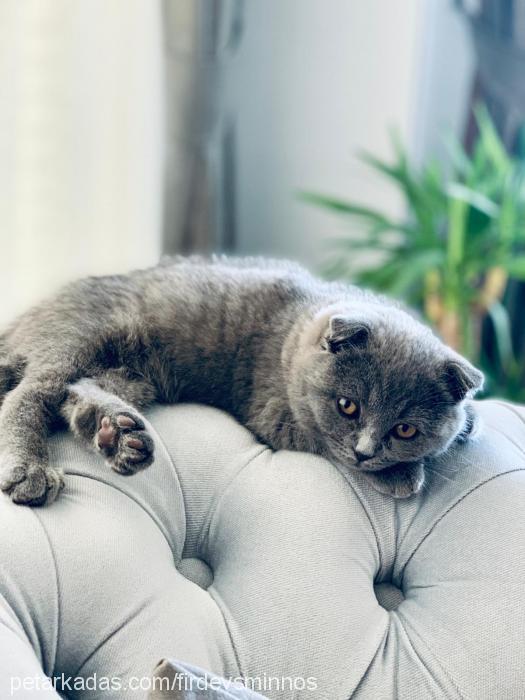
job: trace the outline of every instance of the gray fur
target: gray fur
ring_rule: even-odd
[[[304,450],[323,455],[344,469],[353,468],[366,472],[375,488],[401,498],[418,491],[423,484],[425,458],[443,451],[472,426],[464,400],[482,385],[482,373],[445,346],[426,328],[394,302],[350,286],[319,281],[297,265],[272,261],[176,258],[149,269],[125,275],[83,279],[63,288],[57,295],[18,318],[0,338],[0,437],[0,485],[16,502],[37,505],[54,500],[63,483],[62,475],[47,464],[47,433],[64,423],[89,445],[102,452],[112,467],[122,473],[132,473],[152,463],[154,445],[137,410],[156,402],[194,401],[209,404],[230,412],[270,447]],[[391,428],[398,422],[414,424],[420,432],[412,441],[393,438]],[[347,397],[359,403],[359,418],[349,419],[337,410],[337,397]],[[358,463],[355,450],[370,457]]]

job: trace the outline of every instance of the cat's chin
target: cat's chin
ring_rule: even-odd
[[[363,474],[371,484],[376,491],[394,498],[404,499],[419,493],[423,487],[425,478],[424,467],[423,463],[405,463],[391,466],[378,471],[362,471]]]
[[[387,466],[377,465],[365,465],[361,462],[347,462],[343,464],[338,459],[331,456],[333,462],[346,472],[350,470],[362,474],[377,492],[399,499],[404,499],[421,492],[425,479],[424,462],[414,462],[400,463]]]

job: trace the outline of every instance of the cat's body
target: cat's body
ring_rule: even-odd
[[[369,471],[376,488],[404,497],[421,488],[423,458],[444,450],[469,422],[462,399],[481,385],[482,374],[448,348],[395,303],[349,286],[318,281],[296,265],[257,260],[208,262],[181,258],[127,275],[85,279],[65,287],[58,295],[21,316],[0,338],[0,408],[0,485],[17,503],[40,504],[54,499],[62,484],[62,476],[47,465],[47,432],[64,419],[74,432],[104,454],[115,470],[130,474],[153,462],[153,445],[136,410],[155,402],[196,401],[229,411],[271,447],[304,450],[320,454],[343,466]],[[419,423],[413,440],[393,439],[388,430],[402,421],[404,425]],[[359,408],[352,416],[340,402],[342,396]]]

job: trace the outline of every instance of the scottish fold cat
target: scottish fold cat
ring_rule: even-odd
[[[466,399],[482,386],[483,375],[467,361],[442,343],[430,330],[393,301],[348,285],[320,281],[295,264],[262,260],[197,259],[173,258],[153,268],[122,275],[82,279],[63,288],[59,293],[23,314],[0,337],[0,486],[17,504],[40,505],[54,500],[63,485],[63,475],[47,462],[47,434],[64,424],[118,472],[129,475],[153,463],[154,445],[139,411],[153,402],[197,401],[227,410],[271,448],[307,451],[324,456],[343,470],[357,470],[365,474],[375,489],[401,499],[419,491],[424,484],[426,459],[446,450],[456,439],[465,439],[473,426],[473,411]]]

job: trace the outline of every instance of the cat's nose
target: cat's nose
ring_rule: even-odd
[[[365,461],[373,456],[373,454],[360,451],[356,449],[354,449],[354,453],[357,460],[359,462]]]

